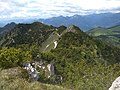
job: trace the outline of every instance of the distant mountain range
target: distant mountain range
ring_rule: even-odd
[[[74,25],[78,26],[84,31],[86,31],[96,27],[111,27],[116,25],[120,25],[120,13],[102,13],[100,14],[94,14],[82,16],[80,15],[76,15],[68,17],[58,16],[60,17],[55,17],[47,19],[39,19],[39,21],[44,23],[47,24],[55,26],[59,26],[63,25],[67,26]]]
[[[1,20],[0,23],[0,27],[2,28],[6,25],[12,22],[15,22],[17,24],[22,23],[26,24],[27,23],[31,23],[37,21],[37,19],[33,18],[35,19],[24,19],[18,18],[20,19],[15,19],[5,20]]]
[[[104,27],[106,28],[118,25],[120,25],[120,13],[102,13],[100,14],[96,14],[84,15],[80,15],[68,16],[70,17],[66,16],[67,17],[63,16],[53,17],[52,18],[44,19],[33,19],[35,18],[27,19],[18,19],[8,20],[0,21],[0,27],[2,27],[8,23],[13,22],[18,23],[16,24],[21,23],[30,23],[35,22],[35,21],[44,23],[50,25],[57,26],[57,27],[62,25],[66,26],[75,25],[82,29],[83,31],[87,31],[93,28],[98,27]]]

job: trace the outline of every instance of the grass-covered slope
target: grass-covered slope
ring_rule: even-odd
[[[49,38],[44,42],[42,44],[41,50],[42,52],[51,51],[49,50],[54,49],[55,45],[55,41],[57,43],[58,40],[60,36],[59,35],[57,32],[52,32],[54,33],[50,34]]]
[[[69,90],[62,87],[55,85],[41,83],[36,81],[34,82],[29,82],[25,80],[27,79],[22,78],[21,74],[22,75],[24,76],[25,75],[21,72],[21,68],[20,67],[18,68],[13,68],[1,70],[0,68],[0,90]]]
[[[109,44],[111,44],[120,48],[120,26],[113,26],[115,27],[108,28],[104,28],[98,27],[100,28],[95,28],[87,32],[90,36],[96,37],[96,38],[108,43]]]

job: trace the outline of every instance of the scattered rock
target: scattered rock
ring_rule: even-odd
[[[50,78],[53,74],[54,76],[54,66],[52,61],[51,63],[47,65],[48,71],[49,71],[49,75],[48,78]]]
[[[37,81],[39,78],[38,72],[39,73],[36,69],[37,68],[33,68],[33,67],[30,63],[26,63],[25,65],[24,63],[24,67],[27,71],[29,75],[29,78],[35,81]]]
[[[111,90],[120,90],[120,76],[114,80],[110,88],[108,89]]]
[[[55,44],[54,49],[56,48],[58,43],[57,42],[56,40],[54,43],[54,46]]]
[[[44,72],[45,73],[45,77],[47,78],[51,78],[55,77],[54,82],[57,83],[62,83],[63,79],[64,78],[60,75],[56,75],[54,69],[54,61],[52,61],[48,64],[42,62],[44,61],[40,61],[38,62],[39,61],[35,61],[31,63],[29,62],[25,63],[24,65],[24,69],[26,69],[28,73],[30,79],[36,81],[41,77],[38,75],[41,75],[37,73],[43,73]]]

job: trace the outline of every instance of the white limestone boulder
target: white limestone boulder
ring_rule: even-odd
[[[111,86],[108,90],[120,90],[120,76],[114,80]]]

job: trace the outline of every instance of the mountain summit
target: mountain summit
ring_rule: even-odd
[[[10,22],[12,23],[9,23],[3,27],[0,28],[0,33],[6,32],[14,28],[16,24],[14,22]]]

